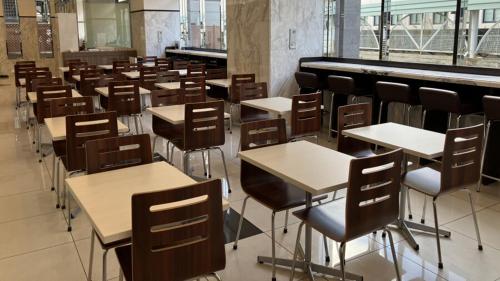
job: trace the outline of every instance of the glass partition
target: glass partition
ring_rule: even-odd
[[[22,57],[22,45],[20,24],[19,19],[18,6],[16,0],[3,0],[4,17],[5,21],[6,33],[6,41],[7,57],[10,59],[14,59]]]
[[[324,18],[323,22],[324,28],[324,40],[323,44],[324,48],[324,56],[335,56],[335,44],[334,46],[335,38],[335,24],[336,18],[335,14],[336,8],[336,0],[324,0]]]
[[[369,59],[374,60],[379,59],[380,39],[380,15],[382,0],[361,0],[360,25],[360,35],[359,58],[364,59]]]
[[[36,6],[36,14],[38,34],[38,38],[39,52],[41,57],[49,57],[47,58],[53,57],[53,44],[52,35],[51,18],[49,0],[35,0]]]

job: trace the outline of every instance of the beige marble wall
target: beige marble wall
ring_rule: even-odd
[[[130,13],[130,21],[132,40],[132,48],[137,50],[138,56],[146,56],[146,51],[145,28],[145,23],[144,12],[140,11],[141,12],[134,12]]]
[[[269,82],[270,78],[270,0],[227,0],[227,28],[228,46],[227,55],[228,73],[229,75],[241,73],[255,73],[258,81]]]

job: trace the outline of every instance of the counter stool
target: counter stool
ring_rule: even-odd
[[[406,125],[410,125],[410,117],[411,109],[415,106],[420,105],[417,97],[412,95],[411,90],[409,85],[400,83],[388,82],[382,81],[378,81],[375,86],[377,95],[380,100],[378,122],[380,124],[382,120],[382,111],[384,104],[388,104],[394,102],[403,104],[405,109],[404,122]]]
[[[313,73],[305,72],[295,72],[295,78],[300,90],[300,94],[308,94],[315,93],[319,90],[320,86],[319,78],[318,78],[317,74]]]
[[[500,178],[495,177],[485,174],[484,170],[484,166],[486,154],[488,147],[488,140],[490,132],[491,123],[500,121],[500,97],[490,96],[484,96],[482,100],[483,100],[483,106],[485,118],[486,128],[485,132],[484,145],[481,157],[481,176],[495,181],[500,181]],[[479,193],[481,185],[478,184],[477,190]]]

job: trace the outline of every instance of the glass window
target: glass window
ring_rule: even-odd
[[[371,18],[379,17],[380,21],[380,8],[382,1],[380,0],[361,0],[360,29],[359,54],[359,58],[363,59],[378,60],[379,58],[379,50],[380,46],[379,41],[379,32],[380,27],[378,24],[374,24],[375,21]]]
[[[121,47],[131,48],[131,43],[129,5],[128,1],[104,0],[94,1],[96,0],[77,0],[77,15],[79,35],[81,46],[84,41],[86,48]]]
[[[180,4],[181,14],[181,38],[184,46],[191,47],[214,49],[226,49],[227,34],[226,33],[226,0],[181,0]]]
[[[39,52],[41,57],[53,57],[53,47],[52,32],[50,15],[50,11],[49,0],[36,0],[36,14],[38,34],[38,38]]]
[[[420,25],[422,22],[422,14],[418,13],[420,14],[410,14],[410,25]]]
[[[399,23],[401,20],[401,15],[392,15],[391,18],[391,25],[395,25]]]
[[[380,16],[374,16],[373,19],[373,24],[374,26],[378,26],[380,23]]]
[[[19,20],[18,8],[16,0],[3,0],[4,16],[6,28],[6,39],[7,57],[10,59],[14,59],[22,57],[22,45],[21,32]]]
[[[494,18],[495,10],[493,9],[486,9],[488,10],[483,10],[483,23],[490,23],[494,22]]]
[[[441,24],[445,22],[446,18],[446,14],[444,13],[434,13],[433,16],[433,24]]]
[[[335,38],[335,16],[336,0],[324,0],[324,17],[323,21],[324,27],[324,56],[335,56],[335,44],[334,46]]]

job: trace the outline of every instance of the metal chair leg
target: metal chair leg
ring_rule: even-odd
[[[51,191],[55,191],[56,179],[56,155],[54,151],[53,155],[52,162],[53,171],[52,169],[52,184]]]
[[[426,209],[427,207],[427,197],[428,196],[424,195],[424,201],[422,213],[421,222],[423,224],[425,224]]]
[[[398,264],[396,251],[395,250],[395,246],[394,244],[392,232],[387,228],[386,228],[383,230],[387,233],[388,233],[391,249],[391,251],[395,268],[397,280],[400,281],[401,281],[401,277]]]
[[[91,281],[92,279],[93,261],[94,256],[95,234],[94,229],[92,229],[91,234],[91,238],[90,253],[89,264],[89,268],[87,278],[88,281]]]
[[[345,278],[345,257],[346,243],[342,242],[340,245],[339,250],[340,266],[341,274],[341,280],[343,281],[347,280]]]
[[[472,198],[471,192],[467,189],[469,200],[471,206],[472,214],[474,222],[476,234],[478,242],[478,248],[481,252],[483,249],[482,242],[481,240],[480,233],[478,225],[477,217],[474,206]]]
[[[272,281],[276,281],[276,265],[275,246],[275,214],[277,214],[273,211],[271,219],[272,219]]]
[[[326,254],[325,259],[326,263],[329,263],[330,261],[329,251],[328,246],[328,241],[326,235],[323,235],[323,241],[325,252],[325,256]]]
[[[285,215],[285,224],[283,232],[286,233],[288,232],[288,228],[287,230],[288,224],[289,214],[289,210],[286,210]]]
[[[408,213],[408,217],[410,220],[413,219],[412,212],[410,196],[410,189],[407,189],[406,195],[407,197],[407,203]]]
[[[485,156],[487,148],[489,135],[490,131],[491,121],[488,121],[486,127],[485,134],[484,143],[481,156],[481,162],[480,175],[482,175],[484,166]],[[477,192],[480,192],[481,186],[481,178],[478,182],[477,188]]]
[[[434,213],[435,229],[436,240],[437,244],[438,257],[439,263],[438,261],[438,266],[441,270],[443,267],[441,251],[440,239],[439,230],[439,226],[437,214],[436,199],[437,198],[433,198],[433,209]]]
[[[152,152],[153,156],[154,155],[156,146],[156,144],[158,137],[156,134],[153,139]]]
[[[56,172],[55,176],[56,180],[56,193],[57,199],[56,208],[60,208],[61,204],[60,197],[60,164],[61,160],[59,157],[57,160],[56,168]]]
[[[239,239],[241,231],[242,224],[243,224],[245,208],[246,208],[247,200],[251,197],[247,195],[243,202],[242,210],[240,216],[237,233],[235,241],[232,248],[236,250],[238,246],[237,246]]]
[[[298,230],[296,242],[294,253],[291,270],[290,281],[293,281],[295,273],[296,264],[297,256],[299,251],[298,249],[300,246],[300,236],[301,238],[302,227],[304,226],[304,222],[303,222],[301,223],[300,224]]]
[[[107,258],[108,250],[106,249],[104,249],[103,255],[103,259],[102,263],[103,261],[102,276],[102,280],[107,280]]]
[[[223,162],[225,174],[226,179],[228,186],[228,191],[229,193],[233,192],[231,190],[230,182],[227,169],[226,162],[223,150],[219,147],[215,148],[218,149],[220,151],[222,160]]]

